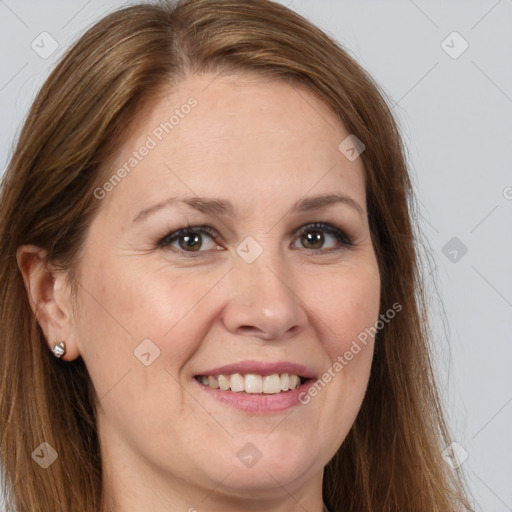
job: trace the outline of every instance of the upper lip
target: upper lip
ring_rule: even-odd
[[[242,374],[255,374],[265,376],[269,375],[286,373],[293,374],[306,378],[315,378],[315,374],[308,367],[304,365],[286,361],[278,362],[267,362],[252,360],[247,360],[203,371],[196,375],[211,376],[216,376],[221,374],[228,375],[239,373]]]

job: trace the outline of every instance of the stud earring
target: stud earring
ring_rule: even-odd
[[[64,341],[61,342],[53,345],[52,351],[54,356],[57,358],[61,358],[66,352],[66,348],[65,343]]]

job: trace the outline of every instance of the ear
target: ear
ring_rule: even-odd
[[[66,282],[67,272],[53,265],[46,262],[47,251],[33,245],[24,245],[17,248],[16,257],[18,266],[22,274],[30,305],[45,336],[49,349],[59,342],[64,341],[66,345],[66,353],[62,356],[63,360],[71,361],[81,354],[77,343],[72,312],[69,287]]]

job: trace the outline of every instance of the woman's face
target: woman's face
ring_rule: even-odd
[[[304,88],[252,77],[203,75],[188,78],[142,113],[107,176],[112,183],[95,192],[101,198],[99,210],[90,227],[78,273],[81,312],[75,318],[74,337],[91,376],[98,399],[97,414],[106,474],[117,493],[134,496],[148,488],[170,489],[192,506],[228,495],[262,499],[291,494],[298,497],[308,489],[321,487],[322,470],[345,438],[359,410],[367,386],[373,351],[372,339],[339,370],[333,370],[359,334],[378,320],[380,280],[367,219],[362,158],[348,159],[338,146],[350,135],[329,108]],[[315,396],[305,393],[314,381],[330,370],[331,377]],[[277,392],[280,388],[295,387],[297,378],[286,374],[309,378],[298,389]],[[219,389],[204,384],[232,385],[235,391]],[[191,233],[172,235],[190,225]],[[332,202],[333,194],[350,199]]]

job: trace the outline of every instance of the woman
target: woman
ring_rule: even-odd
[[[409,209],[413,196],[398,129],[376,84],[337,43],[289,9],[268,1],[185,0],[179,3],[140,4],[111,13],[84,34],[53,71],[34,102],[3,181],[0,221],[3,342],[0,355],[3,367],[1,453],[8,510],[27,511],[293,511],[470,511],[460,471],[451,472],[440,453],[450,442],[431,369],[424,303]]]

